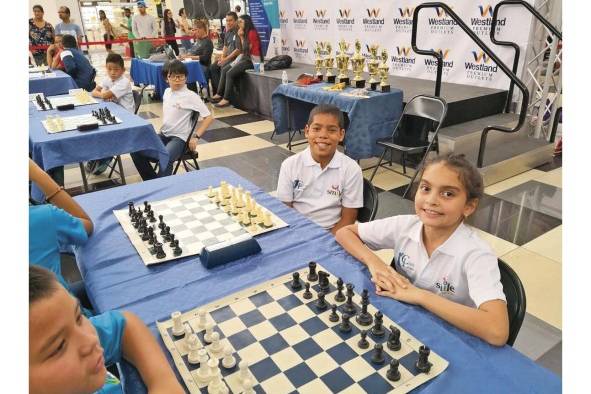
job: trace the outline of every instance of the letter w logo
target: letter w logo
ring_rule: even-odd
[[[326,10],[324,9],[320,10],[315,10],[317,17],[321,18],[320,17],[324,18],[326,14]]]
[[[439,7],[435,7],[436,9],[437,16],[440,18],[445,18],[447,16],[445,10],[443,8]]]
[[[301,18],[304,16],[304,11],[302,10],[295,10],[296,17]]]
[[[368,16],[369,17],[378,18],[378,17],[380,13],[380,9],[379,8],[377,9],[366,9]]]
[[[399,12],[401,17],[406,17],[410,18],[412,15],[414,11],[414,8],[410,8],[406,7],[408,8],[399,8]]]
[[[295,42],[297,47],[302,48],[305,46],[305,41],[303,40],[296,40]]]
[[[478,6],[479,8],[480,13],[482,17],[486,17],[488,13],[490,17],[492,17],[493,11],[493,9],[491,5],[490,4],[485,6],[481,5]]]
[[[287,40],[285,39],[281,39],[282,46],[286,46]]]
[[[446,50],[441,49],[437,49],[436,52],[440,54],[442,57],[442,59],[446,59],[448,57],[450,50],[451,49],[444,49]]]
[[[348,18],[350,16],[351,10],[352,9],[339,9],[339,13],[341,18]]]
[[[284,14],[286,14],[285,11],[281,10],[279,12],[281,18],[285,18],[286,15]]]
[[[478,54],[476,51],[472,51],[473,56],[476,63],[487,63],[491,60],[490,59],[483,51],[480,51]]]
[[[408,57],[410,53],[411,49],[410,47],[397,47],[397,52],[399,56],[403,56]]]

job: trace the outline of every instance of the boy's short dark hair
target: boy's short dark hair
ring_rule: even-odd
[[[76,39],[75,37],[69,34],[65,34],[62,38],[62,44],[64,47],[65,48],[77,48],[77,44]]]
[[[186,65],[181,61],[176,59],[166,62],[164,65],[162,71],[163,78],[165,79],[167,78],[169,74],[182,74],[186,76],[188,75],[188,71]]]
[[[120,54],[115,53],[111,53],[107,56],[106,60],[106,64],[110,63],[117,64],[119,67],[124,68],[124,61]]]
[[[233,11],[230,11],[226,13],[226,17],[227,16],[233,17],[235,21],[239,18],[238,17],[237,13]]]
[[[59,284],[55,276],[51,271],[36,265],[29,265],[29,305],[46,298],[53,294],[59,287]]]
[[[308,126],[312,124],[314,119],[314,116],[320,114],[327,114],[332,115],[337,118],[340,129],[343,129],[345,124],[344,117],[342,113],[339,108],[333,105],[329,104],[319,104],[313,108],[309,115],[307,123]]]

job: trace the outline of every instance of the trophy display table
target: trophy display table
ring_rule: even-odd
[[[335,105],[348,116],[349,120],[344,141],[345,153],[350,157],[356,160],[368,158],[381,155],[382,151],[376,144],[377,139],[389,137],[401,115],[403,104],[403,93],[400,89],[392,88],[389,93],[371,92],[367,93],[368,98],[340,94],[350,92],[356,89],[350,87],[340,92],[336,91],[327,91],[322,88],[332,85],[325,83],[319,83],[305,87],[299,87],[292,84],[279,85],[272,94],[272,111],[276,134],[292,132],[304,128],[310,111],[313,106],[322,103]]]

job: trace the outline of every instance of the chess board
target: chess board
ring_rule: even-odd
[[[42,72],[36,71],[38,72],[30,72],[29,75],[29,79],[49,78],[55,77],[58,75],[57,74],[52,72],[48,72],[40,71]]]
[[[99,104],[90,94],[86,93],[71,95],[60,97],[47,97],[54,109],[58,107],[58,106],[72,104],[75,106],[81,106],[86,105]],[[43,109],[34,99],[33,102],[37,109],[42,111]],[[47,107],[45,110],[49,110]]]
[[[91,114],[84,114],[82,115],[73,116],[65,117],[59,117],[63,124],[59,123],[55,119],[50,121],[47,117],[45,120],[41,121],[46,131],[50,134],[58,133],[67,131],[76,130],[79,125],[98,123],[99,126],[105,126],[122,123],[121,119],[115,116],[115,123],[107,122],[107,124],[104,124],[99,120]]]
[[[356,393],[405,393],[436,377],[447,368],[448,362],[431,350],[429,361],[433,365],[428,373],[420,373],[415,366],[421,343],[385,315],[382,321],[387,334],[380,338],[368,334],[369,347],[365,349],[359,348],[360,331],[372,327],[360,325],[351,317],[352,331],[344,334],[337,328],[340,322],[331,322],[328,317],[331,313],[330,309],[320,312],[315,306],[319,284],[311,282],[312,299],[303,298],[304,288],[296,291],[291,288],[292,275],[288,274],[270,281],[182,314],[183,325],[190,327],[207,350],[210,357],[222,357],[212,352],[210,346],[204,342],[204,331],[199,326],[198,310],[204,308],[207,312],[207,319],[213,321],[223,343],[232,347],[237,362],[245,359],[249,366],[248,376],[254,383],[254,390],[258,393],[335,393],[339,392]],[[207,386],[196,378],[199,366],[188,363],[188,352],[183,338],[172,335],[173,319],[156,323],[161,336],[174,361],[175,365],[190,393],[207,393]],[[223,380],[231,393],[242,393],[240,372],[237,367],[227,369],[220,366]],[[391,324],[400,330],[401,350],[393,351],[386,346]],[[400,380],[394,382],[387,379],[386,374],[393,356],[399,360]],[[382,343],[386,358],[383,365],[377,365],[370,361],[375,343]],[[330,304],[338,304],[340,312],[344,302],[335,302],[336,278],[332,274],[329,278],[330,289],[325,299]],[[359,309],[361,297],[356,292],[352,300]],[[298,271],[302,280],[306,281],[308,269]],[[369,304],[368,311],[373,314],[378,310]]]
[[[249,234],[254,236],[288,226],[285,222],[268,209],[261,205],[262,210],[271,214],[273,226],[267,229],[261,225],[251,226],[245,226],[237,220],[237,216],[225,211],[208,197],[208,190],[201,190],[150,203],[156,217],[162,215],[166,224],[179,242],[182,254],[175,256],[169,243],[163,243],[163,247],[166,257],[159,259],[150,251],[151,244],[143,240],[131,221],[128,210],[115,210],[114,213],[131,242],[146,265],[154,264],[194,255],[200,254],[203,247],[217,244]],[[219,188],[214,188],[214,192],[219,192]],[[156,228],[155,232],[160,233],[160,229]]]

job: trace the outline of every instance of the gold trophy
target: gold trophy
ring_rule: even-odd
[[[326,82],[331,83],[335,83],[336,76],[335,78],[335,76],[332,72],[334,64],[334,59],[332,56],[332,47],[330,43],[327,43],[326,48],[327,55],[324,60],[324,67],[326,68],[326,72],[325,74],[326,78]]]
[[[376,76],[378,73],[379,69],[378,69],[380,62],[378,59],[378,45],[372,45],[369,49],[371,55],[371,59],[367,63],[370,77],[369,82],[371,91],[375,91],[379,82],[376,78]]]
[[[339,55],[336,56],[337,67],[339,71],[339,75],[337,77],[337,82],[339,83],[344,82],[347,86],[351,83],[348,74],[348,68],[349,58],[346,52],[347,46],[346,42],[342,39],[339,43]]]
[[[365,88],[365,79],[363,79],[362,75],[364,67],[365,59],[361,53],[361,44],[358,38],[355,42],[355,52],[351,59],[351,63],[354,74],[353,80],[356,88]]]
[[[323,80],[323,75],[322,70],[324,62],[324,59],[322,59],[321,54],[321,44],[319,43],[318,42],[315,50],[316,56],[315,63],[316,73],[315,77],[319,79],[319,80]]]
[[[389,75],[389,67],[387,63],[388,61],[388,54],[385,48],[381,53],[381,59],[382,61],[379,65],[380,83],[379,87],[380,92],[390,92],[390,86],[388,81]]]

